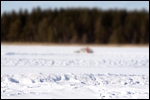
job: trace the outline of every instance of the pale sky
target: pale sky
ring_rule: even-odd
[[[27,9],[29,13],[30,12],[31,12],[33,8],[35,8],[39,6],[42,10],[51,8],[52,9],[58,8],[56,9],[65,8],[80,8],[78,7],[82,8],[86,7],[87,8],[97,8],[105,10],[110,9],[125,9],[129,11],[137,9],[135,10],[142,10],[143,8],[147,11],[149,12],[149,1],[1,1],[1,14],[3,14],[3,12],[12,12],[10,11],[15,10],[17,13],[20,9],[21,8],[23,10]]]

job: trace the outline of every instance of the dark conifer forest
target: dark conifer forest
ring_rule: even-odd
[[[50,10],[52,9],[43,10],[39,7],[33,9],[30,13],[26,10],[21,10],[21,8],[19,12],[11,11],[13,12],[6,12],[1,15],[1,42],[27,42],[60,43],[67,43],[71,44],[75,43],[88,44],[139,44],[148,44],[149,42],[149,12],[145,11],[146,10],[136,11],[127,11],[123,9],[117,10],[119,9],[113,10],[102,10],[94,8],[93,9],[81,8],[59,9]]]

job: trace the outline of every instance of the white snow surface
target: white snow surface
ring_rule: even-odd
[[[89,47],[93,50],[93,54],[83,53],[75,53],[74,51],[78,50],[84,46],[42,46],[6,45],[1,45],[1,98],[3,99],[7,98],[8,99],[26,99],[37,99],[41,98],[48,99],[84,99],[107,99],[105,98],[114,99],[149,99],[149,47],[113,47],[93,46]]]

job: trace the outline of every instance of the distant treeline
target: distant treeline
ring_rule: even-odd
[[[33,9],[31,13],[30,13],[26,10],[21,10],[21,8],[19,12],[12,11],[11,13],[6,13],[6,12],[1,15],[1,42],[36,42],[59,43],[86,43],[109,44],[113,43],[120,44],[145,44],[149,43],[149,12],[148,12],[144,10],[138,11],[127,11],[123,9],[121,10],[107,10],[93,9],[75,8],[55,10],[47,9],[49,10],[42,10],[38,7]]]

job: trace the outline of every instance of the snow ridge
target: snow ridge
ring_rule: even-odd
[[[147,59],[123,59],[119,60],[115,59],[98,59],[94,60],[90,59],[50,59],[38,58],[40,59],[32,58],[34,59],[28,58],[30,59],[24,58],[2,58],[1,61],[1,65],[4,66],[71,66],[69,67],[74,66],[97,66],[104,67],[102,66],[113,67],[115,66],[116,68],[117,66],[120,67],[120,66],[125,67],[148,67],[149,65],[149,60]]]
[[[32,98],[35,98],[34,95],[44,96],[45,99],[45,95],[49,95],[50,96],[46,98],[65,98],[60,95],[67,95],[66,98],[82,98],[82,96],[84,96],[84,98],[102,98],[100,99],[109,98],[140,98],[138,99],[144,98],[148,98],[149,96],[149,92],[147,88],[149,85],[149,77],[145,75],[137,75],[129,74],[131,75],[121,74],[112,74],[108,73],[104,74],[90,74],[82,73],[78,74],[70,73],[60,74],[58,73],[54,74],[48,73],[50,74],[36,73],[37,74],[30,73],[28,74],[16,74],[12,75],[10,74],[6,74],[1,76],[1,96],[6,95],[8,94],[10,98],[14,98],[12,97],[18,98],[16,97],[21,98],[21,96],[30,95],[32,95]],[[85,96],[83,95],[86,95],[85,91],[91,94],[91,96]],[[79,96],[74,96],[74,94],[78,95]],[[117,88],[117,89],[114,88],[118,87]],[[18,87],[16,88],[13,87]],[[57,96],[56,94],[57,91]]]

